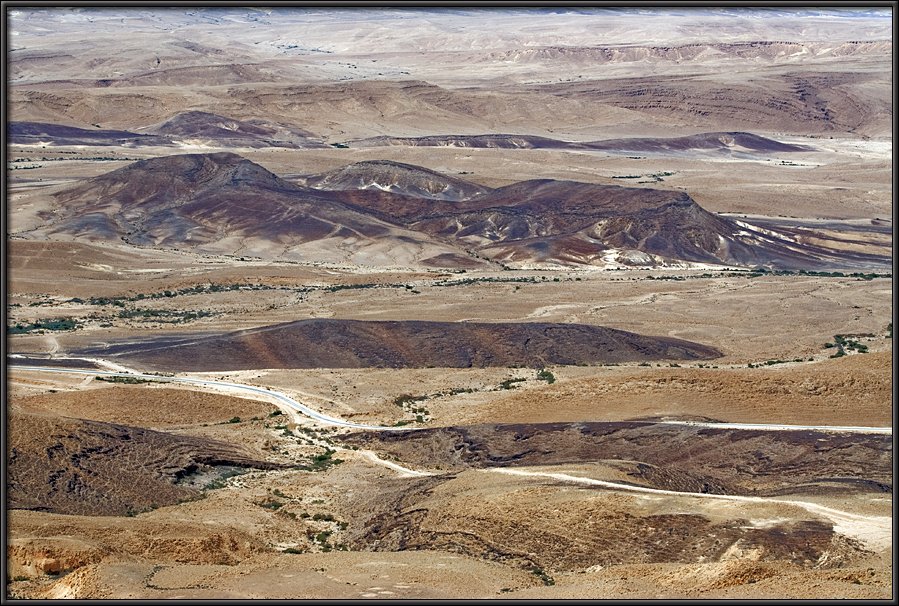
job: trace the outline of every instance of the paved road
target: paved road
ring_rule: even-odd
[[[236,390],[269,397],[323,424],[356,429],[383,431],[405,431],[416,428],[383,426],[355,423],[326,415],[308,407],[303,404],[280,392],[253,386],[220,381],[179,377],[168,377],[150,374],[82,369],[77,369],[19,365],[9,365],[8,368],[38,372],[59,373],[102,376],[138,378],[167,383],[179,383]]]
[[[324,424],[357,429],[380,431],[403,431],[421,428],[409,427],[383,426],[355,423],[323,414],[280,392],[254,386],[220,381],[179,377],[167,377],[151,374],[144,374],[136,372],[120,372],[20,365],[16,364],[8,367],[32,371],[141,378],[162,382],[184,383],[210,387],[216,387],[264,395],[274,399],[290,408]],[[821,426],[769,424],[723,423],[688,421],[644,421],[646,425],[661,424],[722,429],[775,431],[800,431],[805,430],[838,433],[852,433],[892,435],[892,427],[840,426]]]

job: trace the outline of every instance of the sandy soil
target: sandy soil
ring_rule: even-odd
[[[769,423],[891,426],[892,420],[892,354],[885,352],[806,364],[749,369],[726,369],[712,370],[655,368],[651,369],[603,369],[591,377],[574,378],[496,399],[479,407],[468,420],[515,422],[598,420],[622,420],[630,418],[676,416],[701,416],[729,422],[762,422]]]
[[[884,255],[892,249],[892,27],[884,12],[757,15],[691,11],[691,15],[505,11],[499,20],[453,12],[284,12],[255,9],[114,13],[10,10],[10,120],[146,133],[184,110],[209,110],[228,118],[283,123],[309,132],[322,149],[226,147],[202,136],[159,147],[10,145],[7,326],[71,317],[79,328],[8,335],[8,351],[43,355],[47,364],[82,347],[165,336],[227,332],[310,318],[583,323],[694,341],[722,350],[723,357],[703,363],[552,367],[553,383],[530,368],[266,370],[197,375],[274,388],[328,414],[359,421],[433,428],[470,440],[439,440],[416,452],[351,442],[294,415],[274,413],[276,405],[215,390],[99,383],[91,377],[8,372],[13,461],[28,461],[30,481],[11,485],[25,497],[8,513],[9,598],[707,598],[888,599],[893,597],[891,530],[892,451],[883,436],[753,435],[723,440],[720,430],[653,430],[614,444],[627,460],[603,451],[583,455],[583,440],[544,438],[505,432],[506,453],[481,424],[613,421],[650,417],[705,418],[736,422],[891,426],[893,278],[886,268],[871,280],[796,274],[749,277],[716,270],[510,271],[485,263],[459,271],[424,267],[412,244],[321,262],[333,252],[312,244],[293,262],[70,238],[59,242],[35,239],[52,215],[52,194],[141,158],[231,150],[291,181],[363,160],[403,161],[494,188],[533,178],[684,190],[703,208],[740,220],[817,230],[816,244]],[[816,148],[798,153],[684,152],[618,154],[551,150],[340,146],[366,137],[509,133],[575,141],[739,131]],[[870,351],[832,360],[834,335],[851,335]],[[498,468],[459,465],[463,453],[477,462],[522,451],[520,464]],[[274,469],[222,465],[217,456],[238,451]],[[63,515],[47,509],[84,504],[89,496],[96,515]],[[239,284],[246,288],[183,293],[179,289]],[[283,243],[251,242],[267,255],[284,249]],[[702,450],[714,434],[721,448]],[[749,481],[758,468],[778,470]]]
[[[52,413],[65,416],[153,428],[177,429],[185,426],[221,423],[235,417],[246,419],[264,417],[277,409],[273,406],[247,399],[206,393],[184,389],[170,389],[165,387],[148,385],[144,387],[123,386],[95,387],[104,383],[93,380],[90,389],[11,399],[11,406],[29,411]]]

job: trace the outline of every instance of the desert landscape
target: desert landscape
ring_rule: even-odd
[[[893,599],[892,7],[877,8],[598,8],[4,7],[7,29],[6,598],[570,599],[575,598]]]

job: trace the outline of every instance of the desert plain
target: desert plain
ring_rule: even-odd
[[[591,9],[7,8],[7,84],[6,595],[11,598],[707,598],[888,599],[892,596],[892,301],[892,11],[887,9]]]

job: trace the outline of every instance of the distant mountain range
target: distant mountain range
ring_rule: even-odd
[[[215,148],[249,148],[276,147],[297,149],[330,147],[319,137],[298,127],[259,119],[239,120],[203,111],[185,111],[177,114],[162,122],[131,131],[81,128],[72,126],[35,122],[9,122],[7,129],[9,142],[15,144],[120,146],[162,146],[197,145]],[[710,132],[678,137],[625,138],[580,142],[530,135],[501,134],[465,135],[433,135],[418,137],[381,136],[350,141],[349,147],[409,146],[520,149],[544,149],[622,153],[674,154],[685,152],[708,152],[747,155],[815,151],[813,147],[786,143],[747,132]],[[325,181],[316,187],[335,189]],[[345,182],[349,175],[333,177]]]

